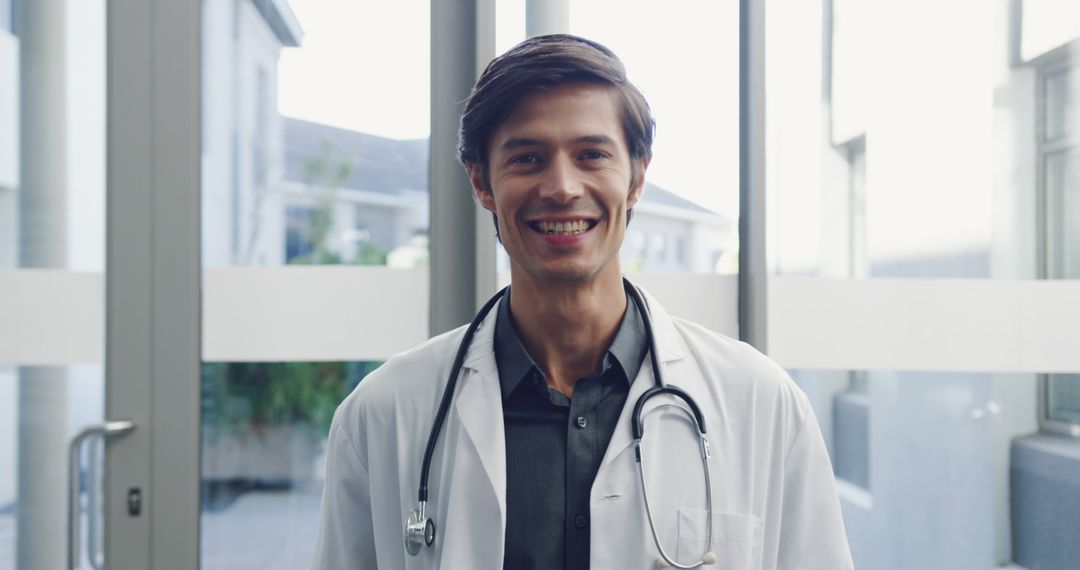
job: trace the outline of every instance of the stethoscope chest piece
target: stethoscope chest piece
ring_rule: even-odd
[[[413,556],[417,555],[423,546],[431,547],[435,539],[435,525],[433,521],[426,516],[426,504],[421,502],[417,508],[411,511],[407,520],[405,530],[405,546],[408,554]]]

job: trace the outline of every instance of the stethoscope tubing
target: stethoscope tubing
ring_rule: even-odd
[[[712,538],[712,495],[708,443],[705,436],[706,428],[701,410],[690,395],[677,387],[665,385],[659,361],[657,347],[648,306],[637,287],[624,278],[624,289],[639,310],[645,328],[654,380],[654,386],[645,391],[636,402],[633,410],[631,426],[646,513],[654,540],[664,563],[679,568],[694,568],[711,563],[715,558],[708,549]],[[691,564],[680,564],[668,555],[662,546],[654,523],[648,498],[640,447],[644,429],[642,418],[645,403],[652,398],[664,394],[669,394],[681,400],[689,407],[691,416],[699,432],[702,458],[704,466],[707,507],[707,534],[706,551],[701,560]],[[412,532],[425,528],[429,531],[424,540],[430,547],[434,540],[434,525],[427,516],[428,486],[431,463],[436,445],[455,393],[465,357],[476,331],[498,301],[504,298],[509,287],[505,287],[491,297],[478,312],[466,330],[455,356],[447,383],[443,393],[425,449],[418,492],[418,509],[411,515],[406,527],[406,547],[410,554],[418,554],[419,543],[410,546]],[[663,404],[659,407],[671,406],[680,407],[673,404]]]
[[[430,466],[439,435],[444,423],[456,389],[456,385],[462,369],[464,359],[476,330],[496,303],[504,296],[509,287],[505,287],[489,299],[476,315],[466,331],[455,357],[447,385],[444,391],[425,450],[418,493],[418,502],[426,504],[428,497],[428,485]]]

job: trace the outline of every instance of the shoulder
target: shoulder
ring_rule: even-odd
[[[782,367],[772,359],[747,343],[732,338],[681,318],[671,317],[672,323],[687,346],[690,357],[696,361],[717,397],[749,403],[754,411],[778,414],[799,425],[810,412],[810,404],[805,394]]]

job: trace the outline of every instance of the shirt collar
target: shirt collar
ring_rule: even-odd
[[[515,391],[520,383],[535,369],[538,374],[542,373],[524,347],[517,333],[510,310],[510,292],[509,287],[497,310],[494,338],[494,349],[503,397],[504,401]],[[621,376],[628,385],[636,378],[647,349],[644,324],[637,306],[628,297],[627,307],[618,330],[605,356],[602,366],[602,371],[606,371],[610,366],[618,365]]]

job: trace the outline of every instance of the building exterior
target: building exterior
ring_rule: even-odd
[[[268,223],[284,225],[284,212],[279,207],[279,189],[285,173],[284,150],[285,125],[277,110],[278,59],[282,48],[299,46],[303,32],[285,0],[205,2],[203,15],[204,31],[202,204],[203,212],[203,258],[205,266],[266,265],[274,260],[263,257],[273,249],[268,244],[275,239],[262,226]]]
[[[771,19],[770,82],[767,172],[771,274],[841,279],[892,278],[996,280],[1074,279],[1080,245],[1072,228],[1080,227],[1080,180],[1077,176],[1077,95],[1080,91],[1080,25],[1047,2],[956,2],[895,5],[857,0],[830,0],[808,3],[780,1],[770,5],[785,16]],[[1013,562],[1029,568],[1067,568],[1076,564],[1075,533],[1080,487],[1052,473],[1080,473],[1075,439],[1080,383],[1078,375],[981,373],[977,371],[793,370],[792,374],[812,399],[832,454],[856,567],[876,569],[923,568],[983,569]]]
[[[324,240],[322,262],[399,265],[425,264],[426,255],[412,251],[423,247],[428,231],[427,140],[395,140],[283,116],[284,151],[282,180],[266,196],[253,254],[244,264],[265,265],[320,262],[310,257]],[[634,214],[622,253],[628,271],[688,271],[712,273],[731,268],[737,254],[734,222],[653,184],[649,184]],[[240,226],[255,214],[240,214]],[[319,227],[321,214],[327,218],[325,230]]]

